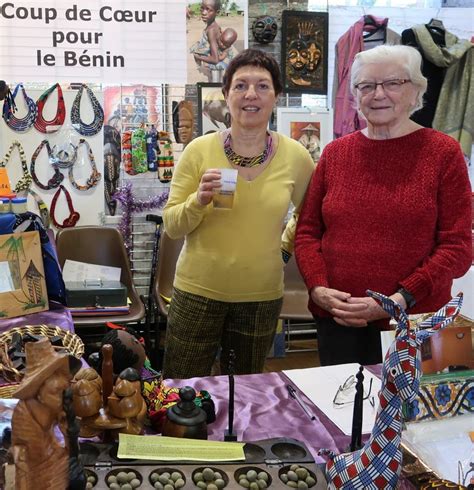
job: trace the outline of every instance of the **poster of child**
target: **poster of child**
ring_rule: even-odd
[[[188,57],[187,69],[188,73],[187,84],[193,84],[197,82],[221,82],[225,70],[231,59],[239,52],[243,50],[246,44],[245,27],[247,4],[244,0],[204,0],[189,5],[187,11],[187,35]]]

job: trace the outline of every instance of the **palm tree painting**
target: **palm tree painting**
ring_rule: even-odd
[[[10,271],[14,288],[14,291],[0,293],[0,301],[2,305],[2,311],[0,311],[0,317],[13,317],[44,310],[48,308],[45,278],[44,274],[39,235],[37,231],[0,236],[0,260],[8,261]]]

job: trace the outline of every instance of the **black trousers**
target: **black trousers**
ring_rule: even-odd
[[[380,327],[370,324],[366,327],[348,327],[342,326],[337,323],[331,318],[325,318],[315,317],[318,340],[318,348],[321,366],[324,366],[349,363],[358,363],[362,365],[368,365],[382,363],[380,332]]]

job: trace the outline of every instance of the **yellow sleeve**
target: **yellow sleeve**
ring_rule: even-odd
[[[190,233],[198,227],[206,214],[213,205],[201,205],[197,199],[197,191],[201,177],[205,170],[202,165],[203,158],[198,144],[192,142],[186,148],[182,154],[178,164],[175,169],[171,183],[170,191],[168,200],[163,212],[163,220],[166,233],[173,239],[181,238]]]
[[[298,167],[298,171],[295,180],[294,189],[292,195],[292,202],[295,207],[294,211],[283,232],[281,248],[284,261],[287,262],[293,253],[294,247],[294,241],[299,211],[302,205],[306,191],[308,185],[315,167],[314,163],[308,151],[301,145],[301,153],[299,154],[295,163]]]

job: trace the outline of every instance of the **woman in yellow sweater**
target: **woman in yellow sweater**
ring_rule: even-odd
[[[173,177],[169,197],[163,216],[166,232],[173,239],[185,237],[185,242],[177,264],[173,294],[168,319],[163,375],[167,378],[184,378],[209,375],[218,350],[222,348],[220,359],[222,373],[227,371],[229,349],[235,350],[235,374],[260,373],[274,336],[282,303],[284,261],[293,251],[294,220],[290,220],[282,236],[282,228],[291,202],[299,210],[313,169],[313,162],[307,150],[296,141],[267,129],[270,116],[282,87],[278,64],[272,57],[259,50],[247,49],[233,59],[226,70],[223,81],[223,91],[232,119],[231,129],[198,137],[185,148]],[[233,204],[229,210],[214,205],[213,198],[220,187],[221,169],[237,169],[238,175]]]

